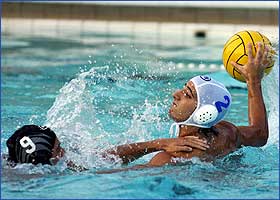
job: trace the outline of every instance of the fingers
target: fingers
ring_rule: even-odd
[[[263,58],[265,58],[265,60],[268,56],[269,48],[266,44],[264,47]]]
[[[210,145],[208,145],[206,140],[199,139],[199,138],[194,136],[190,137],[190,136],[187,138],[185,138],[185,143],[183,144],[194,148],[196,148],[201,150],[205,150],[210,147],[208,146]]]
[[[269,48],[266,46],[265,46],[263,54],[263,58],[261,64],[261,65],[264,69],[269,62],[268,58],[268,54]]]
[[[174,152],[191,152],[192,150],[192,148],[187,146],[177,146],[179,147],[175,147],[177,148],[172,151]]]
[[[192,144],[198,145],[208,148],[209,147],[207,143],[207,141],[203,140],[202,140],[198,139],[200,140],[186,141],[186,144],[192,146]]]
[[[254,60],[253,59],[252,48],[252,44],[250,43],[248,43],[246,47],[246,49],[248,56],[248,61]]]
[[[264,50],[262,62],[262,67],[265,68],[268,66],[269,66],[273,63],[273,59],[271,55],[271,50],[269,46],[265,45]]]
[[[189,142],[187,145],[193,148],[196,148],[204,151],[208,149],[210,147],[206,144],[202,143]]]
[[[232,61],[231,60],[231,65],[232,65],[236,68],[237,68],[238,71],[242,73],[243,71],[243,66],[236,63]]]
[[[263,48],[261,47],[263,47],[262,43],[258,42],[257,44],[257,48],[256,61],[257,63],[261,63],[262,61],[262,59],[264,55]]]
[[[209,147],[206,140],[202,139],[200,139],[196,136],[187,136],[183,138],[178,138],[175,143],[174,143],[166,148],[165,147],[165,151],[172,152],[179,152],[181,151],[190,152],[194,149],[193,148],[199,149],[203,151],[207,150]]]
[[[194,136],[186,136],[185,138],[184,136],[184,141],[187,143],[192,142],[200,144],[207,144],[207,141],[203,139],[198,138],[200,137]]]

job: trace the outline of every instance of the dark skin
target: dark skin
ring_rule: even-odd
[[[250,146],[259,147],[266,144],[268,137],[268,125],[266,112],[261,89],[261,81],[263,77],[265,68],[269,63],[268,54],[269,48],[261,46],[263,45],[258,43],[256,56],[252,56],[252,44],[247,45],[248,62],[245,66],[241,66],[233,62],[231,64],[236,67],[246,80],[248,91],[248,108],[249,126],[236,126],[230,122],[222,121],[210,129],[203,129],[192,126],[180,126],[179,138],[169,138],[137,143],[121,145],[113,149],[108,150],[103,153],[104,158],[109,154],[120,157],[125,165],[147,154],[158,151],[161,151],[150,160],[150,162],[144,165],[138,165],[130,168],[99,172],[97,173],[109,173],[131,169],[139,169],[147,167],[156,167],[168,164],[174,164],[174,158],[188,158],[197,157],[205,161],[211,161],[215,159],[226,155],[243,146]],[[183,89],[176,91],[173,95],[174,100],[170,109],[169,114],[172,119],[177,122],[185,121],[193,112],[197,105],[197,96],[196,91],[192,82],[187,82]],[[59,140],[56,138],[55,144],[52,150],[52,157],[49,161],[54,165],[58,162],[60,158],[64,156],[65,150],[61,148]],[[78,171],[85,170],[84,167],[75,165],[72,161],[67,161],[68,168]]]
[[[248,57],[248,61],[245,66],[241,66],[233,62],[231,64],[236,67],[246,80],[248,91],[248,108],[249,126],[236,126],[229,122],[223,120],[210,129],[202,129],[197,127],[181,125],[178,138],[164,139],[160,139],[152,141],[122,145],[103,153],[104,157],[109,154],[115,155],[121,158],[124,164],[131,162],[143,156],[152,152],[161,151],[152,158],[149,163],[142,165],[137,165],[129,168],[106,171],[101,171],[96,173],[110,173],[129,170],[130,169],[139,169],[149,167],[158,167],[167,164],[175,164],[174,158],[185,158],[189,159],[193,157],[197,157],[205,161],[211,161],[217,158],[222,157],[234,151],[242,146],[250,146],[259,147],[266,144],[268,137],[268,125],[266,112],[261,89],[261,81],[264,74],[264,70],[268,63],[268,55],[269,49],[261,45],[263,44],[257,44],[257,52],[255,58],[252,54],[252,44],[248,44],[247,48]],[[197,105],[197,96],[195,88],[192,82],[187,82],[183,89],[176,91],[173,95],[174,100],[170,109],[169,114],[172,119],[177,122],[185,121],[193,112]],[[64,150],[61,148],[57,139],[53,152],[54,165],[64,154]],[[75,165],[72,161],[67,161],[69,167],[79,171],[86,169]]]
[[[172,153],[173,152],[190,152],[194,149],[199,149],[204,152],[209,147],[206,140],[202,140],[195,136],[184,136],[186,137],[174,138],[159,139],[151,141],[121,145],[113,149],[110,149],[102,153],[103,157],[107,157],[109,155],[114,155],[122,159],[123,164],[126,164],[135,160],[147,154],[158,151],[163,151]],[[60,141],[56,138],[52,152],[52,156],[50,159],[51,165],[56,165],[61,158],[65,155],[65,151],[60,145]],[[77,171],[83,171],[87,169],[82,166],[77,165],[71,161],[68,160],[67,163],[68,168]]]
[[[194,149],[190,152],[177,151],[169,152],[165,151],[157,153],[147,164],[134,166],[129,168],[97,172],[100,173],[109,173],[123,171],[130,169],[139,169],[149,167],[157,167],[169,164],[175,164],[174,158],[184,158],[189,159],[193,157],[197,157],[204,161],[212,161],[217,158],[225,156],[243,146],[247,146],[260,147],[265,145],[269,135],[266,111],[261,88],[261,81],[264,75],[264,70],[268,63],[268,56],[269,48],[265,47],[260,43],[258,43],[256,56],[253,56],[252,51],[252,44],[248,44],[246,48],[248,55],[248,61],[246,65],[242,66],[232,62],[231,64],[236,67],[246,80],[248,91],[248,110],[249,126],[236,126],[229,122],[223,120],[210,129],[204,129],[192,126],[181,125],[178,138],[189,136],[194,136],[206,140],[210,147],[205,151],[198,149]],[[187,82],[183,89],[176,91],[173,95],[174,100],[169,111],[169,114],[172,119],[177,122],[185,121],[194,111],[197,105],[197,96],[196,91],[192,82]]]
[[[148,165],[153,166],[160,166],[168,163],[172,163],[172,159],[177,157],[186,158],[198,157],[206,161],[210,161],[216,158],[224,156],[243,146],[250,146],[259,147],[266,144],[268,137],[268,125],[266,111],[261,88],[261,82],[263,75],[267,60],[268,48],[263,49],[262,45],[258,43],[258,51],[254,58],[252,54],[252,44],[247,45],[248,58],[248,62],[245,66],[241,66],[235,63],[230,63],[233,65],[239,70],[244,77],[246,81],[248,89],[248,108],[249,126],[238,126],[226,121],[222,121],[214,126],[215,132],[210,130],[207,135],[200,132],[198,127],[190,126],[181,126],[180,129],[179,137],[190,136],[190,135],[199,137],[207,140],[210,148],[205,151],[202,151],[195,149],[191,152],[176,152],[172,153],[162,152],[158,154],[150,161]],[[190,105],[185,110],[181,109],[179,112],[171,106],[170,115],[175,121],[182,116],[184,112],[195,108],[195,99],[197,99],[196,92],[192,83],[188,82],[182,90],[178,91],[173,94],[174,102],[179,106],[186,104],[187,99],[184,97],[184,93],[188,92],[187,98],[189,98]]]

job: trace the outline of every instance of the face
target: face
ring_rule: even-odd
[[[50,159],[52,165],[56,165],[59,160],[64,156],[65,152],[65,150],[60,146],[60,142],[59,142],[58,138],[56,138],[54,146],[52,150],[52,157]]]
[[[196,109],[197,103],[197,94],[194,85],[191,81],[190,81],[185,84],[185,86],[180,90],[178,90],[173,93],[173,101],[169,111],[169,116],[176,122],[181,122],[187,120],[194,111]]]

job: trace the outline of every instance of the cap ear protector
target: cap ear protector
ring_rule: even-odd
[[[195,123],[200,124],[202,125],[211,123],[211,122],[215,121],[218,116],[218,111],[215,106],[211,105],[205,105],[201,107],[194,113],[193,119]]]

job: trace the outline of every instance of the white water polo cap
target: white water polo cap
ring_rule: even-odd
[[[170,130],[170,135],[173,136],[174,125],[176,127],[175,136],[179,135],[179,125],[190,125],[205,128],[209,128],[213,126],[223,119],[229,110],[231,105],[231,96],[229,92],[224,85],[217,81],[216,81],[209,76],[195,76],[190,81],[194,84],[197,95],[197,107],[191,115],[186,121],[182,122],[176,122],[171,125]]]

